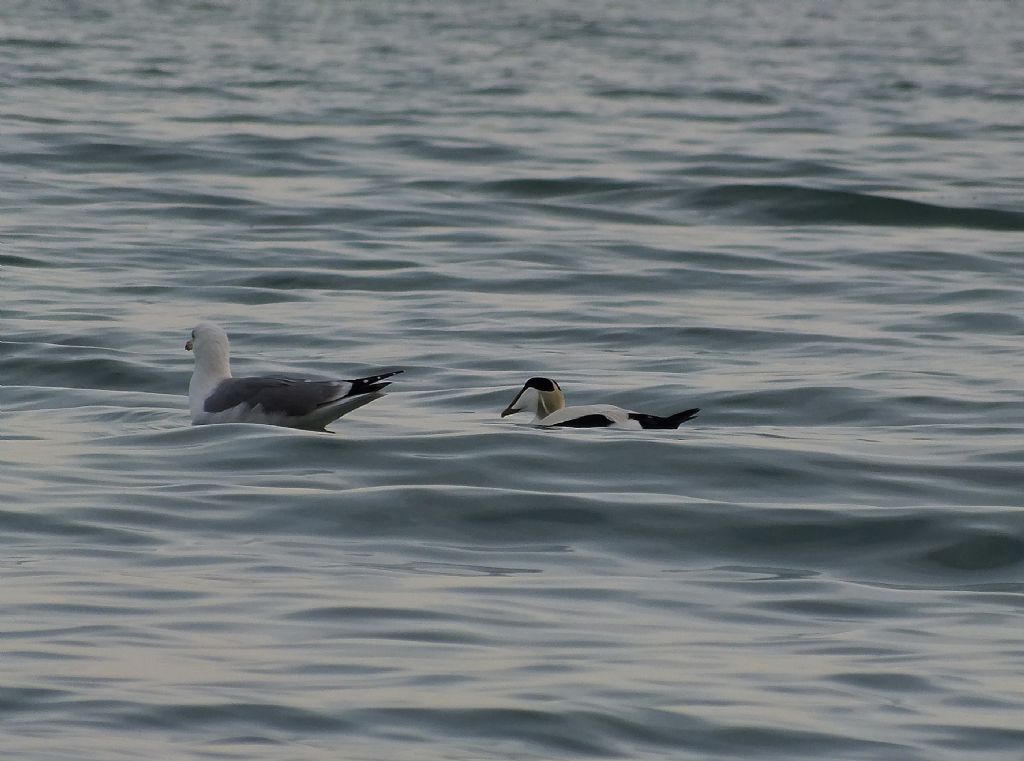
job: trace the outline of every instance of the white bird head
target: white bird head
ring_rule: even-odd
[[[548,378],[540,377],[533,377],[528,380],[509,405],[501,413],[502,418],[523,411],[533,411],[537,418],[543,418],[565,406],[565,399],[562,391],[557,382]]]
[[[194,352],[196,368],[207,374],[228,377],[230,373],[229,365],[230,349],[228,337],[224,330],[217,325],[209,322],[199,322],[192,331],[191,339],[186,342],[185,349]]]

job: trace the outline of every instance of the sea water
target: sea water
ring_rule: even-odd
[[[1024,416],[1022,412],[1024,244],[1024,13],[1011,2],[469,2],[140,2],[5,3],[0,10],[0,729],[5,759],[364,759],[1019,760],[1024,752]],[[191,427],[185,396],[193,359],[182,347],[194,322],[215,319],[232,335],[235,373],[350,377],[403,367],[387,395],[317,433],[251,425]],[[700,406],[701,415],[676,431],[540,430],[498,414],[532,375],[558,379],[571,403],[611,403],[658,415]]]

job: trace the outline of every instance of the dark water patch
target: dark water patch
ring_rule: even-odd
[[[173,62],[169,62],[171,65],[161,65],[154,63],[146,63],[132,67],[131,71],[131,75],[143,78],[171,78],[178,74]]]
[[[337,225],[358,223],[381,228],[437,228],[441,220],[434,214],[412,209],[364,208],[340,205],[329,207],[308,207],[300,209],[288,209],[278,208],[266,211],[252,221],[254,229],[270,232],[283,232],[298,228],[325,227]]]
[[[261,206],[257,202],[242,196],[198,190],[194,188],[177,189],[160,186],[119,185],[115,187],[105,187],[97,191],[104,200],[137,203],[141,200],[174,210],[185,208],[200,208],[247,209]],[[152,209],[158,213],[161,209]]]
[[[1013,567],[1024,563],[1024,534],[1018,531],[999,531],[974,529],[969,531],[968,535],[943,546],[931,550],[924,554],[923,558],[926,562],[933,563],[946,569],[966,571],[985,571]]]
[[[68,695],[68,691],[48,688],[32,687],[5,687],[0,688],[0,710],[6,711],[21,710],[29,704],[37,704],[43,702],[61,699]]]
[[[380,487],[314,495],[285,507],[267,505],[260,519],[266,529],[302,533],[310,532],[352,536],[413,536],[424,530],[436,540],[524,545],[539,541],[546,546],[553,542],[575,541],[606,536],[611,529],[610,513],[581,496],[543,495],[538,506],[526,495],[500,490],[452,486],[405,486],[401,487]]]
[[[408,630],[404,629],[397,629],[390,627],[373,631],[355,634],[351,636],[358,638],[369,636],[376,640],[384,641],[395,640],[393,641],[439,645],[464,646],[479,647],[494,643],[492,639],[471,634],[463,631],[455,632],[449,630],[427,629]]]
[[[685,178],[701,177],[756,178],[764,179],[769,178],[783,179],[800,178],[805,181],[809,178],[825,178],[832,179],[848,177],[851,173],[848,168],[832,163],[807,159],[795,160],[767,160],[761,157],[746,156],[741,154],[736,156],[726,155],[717,155],[694,157],[691,164],[686,165]]]
[[[57,263],[38,257],[32,257],[10,254],[0,254],[0,267],[21,267],[38,269],[58,266]]]
[[[246,288],[272,291],[283,290],[343,291],[356,289],[361,290],[372,286],[393,288],[396,276],[400,280],[408,277],[410,287],[415,282],[429,281],[435,285],[447,279],[425,273],[407,262],[385,260],[380,262],[364,262],[360,265],[352,266],[345,262],[342,273],[325,269],[273,268],[262,267],[258,272],[237,278],[234,284]],[[374,274],[387,275],[387,283],[382,283]],[[358,275],[348,274],[357,271]]]
[[[556,712],[522,708],[376,708],[348,712],[356,722],[373,728],[376,733],[386,731],[390,727],[401,726],[406,732],[413,731],[423,740],[439,736],[457,736],[503,742],[512,742],[517,746],[531,746],[551,752],[570,753],[584,757],[607,757],[614,754],[614,745],[609,747],[602,717],[589,712],[575,711]]]
[[[907,612],[904,605],[882,605],[875,601],[854,602],[850,601],[811,599],[769,599],[755,604],[750,608],[754,609],[812,618],[819,620],[854,622],[867,620],[879,621],[885,618],[900,618]]]
[[[378,622],[386,620],[415,621],[442,621],[451,620],[453,614],[419,609],[411,609],[359,606],[347,607],[326,607],[307,609],[289,614],[288,618],[306,621],[350,622]]]
[[[513,567],[506,567],[473,563],[429,562],[415,562],[400,565],[378,566],[373,567],[389,570],[395,570],[406,573],[434,576],[467,578],[486,577],[505,577],[541,573],[541,569],[535,568]],[[554,551],[564,551],[565,547],[559,547]]]
[[[774,421],[785,425],[814,426],[892,426],[948,424],[973,419],[984,419],[1000,409],[1010,410],[1009,406],[989,401],[926,394],[904,395],[885,390],[885,384],[899,382],[891,373],[882,373],[874,378],[874,383],[856,383],[819,386],[787,383],[775,388],[767,386],[764,390],[707,394],[701,396],[705,419],[714,414],[720,422],[744,421],[748,424],[770,424]],[[885,435],[882,431],[867,429],[850,433],[857,439],[871,440]]]
[[[40,385],[55,387],[135,390],[159,386],[161,370],[116,350],[53,344],[0,341],[0,360],[9,363],[9,371],[5,378],[6,383],[28,386]]]
[[[880,671],[835,674],[830,678],[834,681],[859,688],[886,693],[931,693],[935,691],[935,685],[929,679],[909,673]]]
[[[874,412],[871,396],[859,389],[839,386],[831,387],[818,387],[809,386],[780,389],[767,389],[763,391],[721,394],[702,402],[708,410],[714,410],[714,414],[725,416],[735,415],[749,424],[756,422],[764,424],[784,418],[786,424],[815,425],[857,424],[873,420]]]
[[[118,716],[118,724],[124,728],[177,729],[215,726],[219,728],[232,726],[261,727],[272,731],[287,732],[337,732],[349,730],[353,727],[349,721],[326,713],[279,704],[234,702],[155,705],[143,709],[138,702],[122,704],[114,713]]]
[[[44,536],[93,542],[99,545],[126,546],[144,546],[161,544],[160,540],[150,535],[145,530],[139,531],[108,525],[98,525],[74,518],[70,515],[44,514],[34,514],[28,511],[0,510],[0,530],[9,537]]]
[[[782,567],[734,565],[726,565],[715,569],[731,574],[736,573],[743,574],[748,580],[757,581],[782,581],[806,579],[818,576],[816,572],[805,569]]]
[[[980,561],[982,552],[1000,551],[1001,556],[989,556],[993,568],[1017,564],[1020,540],[1013,532],[998,541],[967,544],[950,538],[968,520],[941,506],[926,510],[868,510],[816,511],[810,508],[789,509],[767,506],[712,506],[651,494],[642,499],[603,494],[542,494],[478,487],[440,486],[391,486],[295,494],[282,505],[268,495],[250,494],[244,501],[249,513],[236,513],[239,523],[264,532],[359,537],[428,537],[432,540],[525,546],[556,543],[601,547],[607,553],[666,558],[697,557],[727,562],[739,557],[769,565],[787,559],[804,567],[828,567],[838,563],[871,578],[891,567],[905,568],[907,562],[934,568],[937,562],[952,572]],[[772,473],[755,472],[750,477],[763,488],[774,482]],[[795,476],[787,471],[778,478]]]
[[[36,37],[2,36],[0,40],[0,48],[24,48],[50,51],[55,50],[72,50],[87,47],[84,44],[65,39],[58,39],[51,37]]]
[[[403,135],[389,138],[382,143],[384,147],[399,150],[418,157],[444,162],[507,162],[521,158],[520,152],[509,147],[495,143],[486,143],[475,140],[453,139],[442,140],[435,136]]]
[[[181,410],[176,428],[104,437],[104,450],[80,455],[77,461],[119,485],[156,483],[162,487],[176,485],[180,492],[157,499],[139,495],[144,504],[159,505],[165,498],[169,517],[187,515],[189,498],[194,500],[193,511],[203,504],[217,515],[224,514],[244,523],[259,519],[259,506],[280,506],[320,499],[327,501],[333,496],[327,487],[351,486],[354,475],[376,470],[380,463],[373,448],[351,438],[346,426],[340,426],[347,435],[298,431],[292,429],[245,423],[210,426],[189,426],[186,410]],[[120,472],[111,468],[110,453],[127,449],[132,451],[132,469]],[[168,483],[163,475],[166,467],[172,464],[190,474],[187,478]],[[235,492],[238,487],[252,482],[254,478],[260,479],[253,491]],[[204,511],[198,510],[195,519],[203,521]],[[247,500],[253,508],[250,513],[243,508]],[[179,497],[186,502],[176,507],[174,503]]]
[[[224,110],[222,105],[221,109],[199,114],[175,114],[168,117],[169,121],[187,125],[192,124],[209,124],[213,125],[230,124],[240,127],[249,127],[254,131],[261,127],[267,127],[267,118],[256,110]],[[175,88],[176,93],[186,95],[217,94],[217,89],[191,86]],[[224,147],[230,150],[235,143],[234,135],[246,135],[250,142],[253,138],[250,132],[241,132],[219,138]],[[250,100],[242,97],[237,100]]]
[[[953,333],[960,333],[972,336],[997,335],[1010,335],[1014,336],[1024,334],[1024,318],[1010,312],[980,312],[958,311],[924,316],[913,323],[906,323],[889,326],[889,330],[899,332],[948,334]],[[1008,302],[1007,307],[1012,307]]]
[[[148,298],[165,296],[178,290],[175,286],[136,283],[125,285],[114,285],[109,287],[109,291],[115,294],[119,294],[125,297]]]
[[[619,224],[644,225],[658,224],[662,222],[656,215],[624,211],[603,205],[565,204],[554,204],[547,202],[542,205],[519,203],[516,208],[533,211],[539,216],[546,217],[558,216],[567,219],[584,221],[588,220]]]
[[[745,184],[741,185],[722,185],[693,193],[691,202],[698,208],[725,213],[758,224],[801,224],[816,225],[839,224],[882,226],[945,227],[1014,232],[1024,231],[1024,213],[981,208],[948,207],[920,202],[847,191],[816,189],[791,186]]]
[[[258,91],[265,90],[290,90],[311,84],[308,79],[303,79],[284,77],[255,77],[251,79],[243,79],[227,80],[226,85],[240,88],[244,90],[249,89]]]
[[[16,83],[19,87],[62,90],[66,90],[77,93],[89,92],[94,93],[106,93],[109,89],[110,83],[107,79],[102,79],[77,76],[61,75],[40,76],[22,75],[17,78]],[[128,89],[142,91],[140,87],[131,85]]]
[[[529,93],[529,89],[524,85],[512,84],[497,84],[471,89],[469,92],[474,95],[488,98],[492,97],[503,98],[512,98],[525,95]]]
[[[10,122],[38,125],[43,125],[49,127],[60,126],[66,123],[63,118],[50,117],[41,115],[0,111],[0,118]],[[47,133],[25,134],[19,131],[19,136],[23,139],[40,139],[39,135],[44,135]]]
[[[416,729],[423,739],[440,736],[454,736],[477,739],[508,746],[511,755],[517,755],[516,748],[527,748],[543,754],[569,754],[575,758],[640,757],[635,754],[668,752],[674,755],[701,753],[727,754],[755,750],[765,758],[817,757],[824,742],[836,752],[866,753],[899,746],[844,735],[778,727],[731,726],[709,722],[677,712],[650,710],[606,711],[571,708],[555,711],[521,708],[483,708],[367,709],[349,713],[358,723],[371,726],[377,734],[394,725]]]
[[[628,190],[635,191],[644,188],[640,183],[630,183],[599,177],[544,178],[534,177],[491,181],[477,185],[478,192],[508,197],[528,199],[543,199],[560,198]]]
[[[393,293],[398,283],[407,294],[424,289],[430,292],[453,285],[452,281],[440,274],[424,273],[412,270],[398,274],[384,272],[373,274],[364,271],[357,274],[344,275],[326,272],[319,278],[300,272],[289,274],[283,271],[249,276],[230,276],[223,280],[237,280],[238,285],[205,285],[195,287],[195,293],[202,296],[203,300],[212,303],[227,301],[246,304],[311,301],[316,293]],[[423,321],[418,325],[424,328]],[[259,283],[264,285],[249,285]]]
[[[232,154],[248,154],[267,159],[292,158],[296,160],[311,160],[337,157],[338,144],[334,139],[326,135],[283,136],[271,134],[268,129],[249,132],[234,132],[217,136],[215,143],[219,148]],[[265,125],[267,119],[259,114],[253,114],[254,123]]]
[[[659,264],[677,267],[685,266],[687,270],[685,277],[722,273],[741,277],[755,272],[765,277],[761,284],[772,289],[785,286],[779,283],[778,273],[782,269],[789,271],[820,272],[823,265],[810,258],[795,254],[787,255],[778,251],[769,253],[755,250],[733,249],[721,249],[705,250],[693,247],[684,241],[676,246],[658,246],[632,241],[629,245],[617,244],[596,246],[600,253],[614,261],[634,260],[646,263],[647,269]],[[731,280],[719,278],[715,285],[722,289],[730,287]],[[678,287],[680,278],[674,277],[669,279],[673,286]]]
[[[500,524],[504,526],[514,523],[532,524],[536,525],[555,524],[578,527],[606,525],[609,519],[602,511],[580,507],[569,507],[549,506],[514,510],[508,514],[497,515],[491,512],[473,514],[472,512],[465,517],[468,522],[476,524]]]
[[[197,296],[202,296],[203,300],[211,302],[228,301],[236,304],[259,305],[279,304],[293,302],[300,302],[308,300],[306,296],[284,288],[260,288],[244,286],[214,285],[216,286],[196,286],[193,290]]]
[[[724,751],[746,748],[751,752],[781,759],[793,758],[792,754],[818,759],[822,747],[830,747],[836,752],[857,754],[851,757],[870,759],[884,758],[881,754],[888,752],[898,755],[893,757],[910,760],[922,758],[908,747],[897,742],[890,742],[829,732],[817,732],[795,729],[753,726],[735,726],[718,733],[718,751]]]
[[[922,294],[921,298],[923,303],[947,305],[966,303],[988,305],[1002,303],[1010,304],[1019,295],[1016,290],[1009,288],[976,288],[958,289],[932,294]],[[1017,319],[1017,315],[1012,315],[1013,320]],[[999,313],[1000,318],[1005,315]]]
[[[18,605],[19,610],[38,615],[42,613],[54,614],[63,617],[93,616],[105,619],[135,615],[143,611],[143,606],[121,606],[106,604],[65,603],[48,602],[34,605]]]
[[[14,641],[23,639],[28,641],[49,639],[50,638],[65,642],[87,641],[91,638],[97,638],[106,636],[115,635],[121,630],[117,627],[104,624],[73,624],[63,623],[57,626],[22,628],[16,630],[8,629],[0,632],[0,639]],[[43,688],[27,688],[34,694],[36,689]],[[104,677],[94,677],[100,680]]]
[[[596,97],[605,98],[612,100],[623,100],[628,101],[650,99],[675,101],[687,95],[692,94],[692,90],[678,86],[648,87],[619,87],[601,86],[594,88],[590,93]]]
[[[150,489],[129,486],[118,489],[116,493],[119,497],[117,506],[98,505],[79,509],[83,518],[95,525],[119,527],[127,531],[138,531],[161,541],[176,534],[205,535],[229,531],[239,523],[240,516],[228,510],[219,502],[217,493],[205,486],[203,494],[190,494],[180,485],[170,494],[155,493]]]
[[[763,516],[748,512],[745,523],[734,525],[730,533],[733,540],[753,551],[756,547],[793,558],[828,547],[827,552],[837,552],[841,549],[849,553],[866,552],[878,556],[886,553],[886,547],[898,548],[936,529],[940,519],[920,511],[908,513],[888,513],[880,510],[878,515],[867,513],[857,516],[850,514],[835,515],[811,510],[809,516],[802,512],[772,509]],[[866,556],[862,560],[870,562]]]
[[[170,85],[160,88],[160,94],[172,94],[178,97],[193,97],[197,99],[209,98],[209,108],[224,108],[225,103],[249,103],[258,102],[258,98],[253,95],[225,85],[219,82],[215,83],[198,82],[194,83],[183,83],[178,81]],[[191,120],[198,121],[205,121],[205,117],[194,117],[168,114],[165,118],[170,123],[177,121],[187,122]],[[158,86],[147,82],[145,86],[151,92]]]
[[[928,248],[921,250],[910,250],[904,249],[877,251],[854,251],[840,255],[843,261],[873,270],[895,273],[907,272],[938,273],[946,272],[953,273],[999,273],[1004,267],[987,252],[963,252]],[[932,299],[941,301],[945,293],[930,289],[917,295],[920,298]],[[915,296],[913,294],[906,294],[903,298]]]
[[[756,105],[776,105],[779,101],[778,95],[763,89],[754,90],[735,88],[713,88],[703,91],[702,95],[707,98],[723,102]]]
[[[890,137],[903,138],[910,138],[915,140],[961,140],[965,134],[969,134],[974,131],[972,122],[964,119],[957,119],[948,121],[899,125],[891,127],[885,134]],[[975,91],[960,92],[959,97],[976,95]]]
[[[291,741],[285,738],[276,739],[259,735],[244,735],[240,736],[229,736],[210,741],[209,746],[213,748],[222,747],[224,751],[204,754],[214,758],[221,758],[230,757],[238,752],[247,745],[266,746],[270,747],[292,745]]]
[[[196,150],[194,146],[170,143],[135,143],[95,140],[82,136],[72,140],[66,137],[59,143],[55,143],[50,136],[46,142],[50,150],[45,151],[9,153],[4,156],[5,160],[19,165],[52,167],[56,162],[65,172],[115,172],[144,173],[151,170],[159,170],[165,172],[180,172],[188,170],[212,170],[219,165],[224,168],[224,158],[208,152]]]
[[[938,737],[932,740],[937,747],[961,750],[972,754],[987,750],[1015,753],[1024,745],[1024,731],[1013,726],[988,726],[957,723],[948,723],[938,726],[919,726],[918,730],[924,730]],[[1007,718],[1005,724],[1010,725],[1014,720]]]
[[[90,388],[56,387],[26,385],[24,386],[2,386],[4,410],[13,410],[54,411],[94,407],[119,407],[123,409],[141,408],[145,409],[158,408],[173,408],[183,403],[183,398],[174,394],[167,395],[136,390],[106,391]],[[47,432],[35,431],[45,437]],[[187,383],[178,387],[185,388]]]
[[[180,203],[169,205],[153,205],[143,199],[133,202],[98,202],[91,204],[90,209],[97,219],[123,216],[150,216],[155,219],[163,219],[171,221],[187,221],[219,226],[218,234],[221,238],[238,234],[237,229],[242,226],[252,229],[263,219],[264,214],[268,213],[265,208],[257,204],[234,207],[219,205],[194,204],[184,200]]]
[[[676,332],[681,346],[696,346],[700,345],[741,348],[748,350],[752,347],[757,347],[759,351],[792,347],[800,348],[804,351],[816,351],[815,346],[843,347],[845,351],[855,349],[871,352],[872,348],[866,347],[861,339],[850,336],[842,336],[832,333],[814,332],[809,325],[807,332],[782,329],[744,329],[702,326],[664,329]],[[897,346],[900,342],[890,339],[875,339],[872,343],[873,347]]]

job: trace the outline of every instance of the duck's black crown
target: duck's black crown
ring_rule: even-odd
[[[553,391],[559,388],[557,383],[550,379],[542,377],[532,377],[525,383],[525,387],[533,388],[545,392]]]

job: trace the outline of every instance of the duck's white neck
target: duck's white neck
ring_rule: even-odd
[[[561,392],[556,390],[551,392],[543,392],[538,395],[539,397],[537,408],[538,417],[545,417],[556,411],[561,409],[565,406],[564,397]]]
[[[528,409],[531,404],[534,408],[535,414],[534,422],[541,420],[556,411],[562,409],[565,405],[564,394],[557,388],[551,391],[542,391],[531,387],[524,390],[523,395],[524,406]]]

